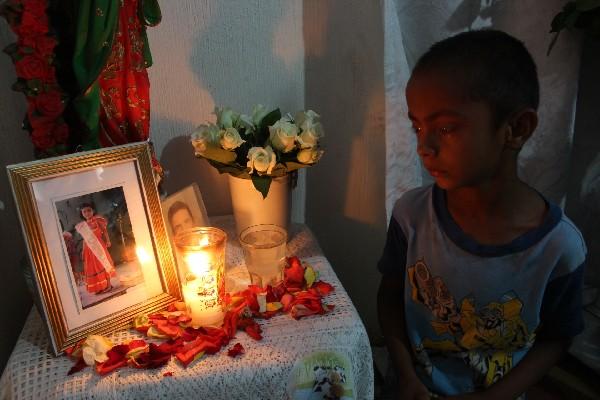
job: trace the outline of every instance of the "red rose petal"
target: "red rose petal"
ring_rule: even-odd
[[[167,371],[169,372],[166,372],[162,375],[165,377],[169,377],[173,376],[173,372],[171,371]]]
[[[84,360],[83,358],[79,358],[75,364],[73,366],[68,372],[67,375],[71,375],[82,370],[87,367],[87,365]]]
[[[254,321],[253,320],[254,323],[249,325],[244,328],[247,334],[251,337],[256,340],[261,340],[262,338],[261,333],[262,331],[259,325]]]
[[[330,284],[323,281],[318,281],[313,284],[313,288],[317,289],[321,296],[325,296],[334,291],[334,287]]]
[[[227,354],[231,357],[235,357],[239,355],[244,353],[245,351],[244,347],[239,343],[236,343],[233,347],[229,349]]]
[[[304,268],[300,261],[296,256],[291,257],[287,258],[287,265],[284,271],[284,281],[287,287],[302,287],[304,282]]]

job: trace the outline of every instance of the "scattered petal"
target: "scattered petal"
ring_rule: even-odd
[[[71,375],[82,370],[87,367],[87,365],[83,358],[79,358],[75,364],[73,366],[68,372],[67,375]]]
[[[314,270],[310,264],[305,264],[306,266],[304,273],[304,278],[306,282],[306,286],[309,288],[312,286],[315,281],[317,277],[317,273]]]
[[[245,351],[244,347],[239,343],[236,343],[234,346],[229,349],[227,354],[231,357],[235,357],[239,355],[244,353]]]

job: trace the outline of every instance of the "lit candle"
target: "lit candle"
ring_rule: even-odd
[[[184,300],[190,313],[193,327],[204,326],[220,326],[223,320],[224,276],[224,266],[226,233],[216,228],[203,227],[189,229],[179,234],[175,239],[178,249],[180,278]]]

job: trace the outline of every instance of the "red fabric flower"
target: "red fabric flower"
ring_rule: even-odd
[[[36,54],[27,55],[20,59],[15,62],[16,73],[18,77],[28,80],[33,79],[41,79],[47,77],[50,68],[47,62]]]
[[[44,116],[49,118],[54,119],[58,118],[62,113],[64,109],[64,104],[62,101],[61,94],[57,91],[51,91],[49,92],[41,93],[34,97],[33,100],[37,111]]]
[[[54,48],[57,44],[57,40],[52,37],[44,35],[39,36],[30,36],[20,37],[18,41],[20,47],[26,48],[37,52],[44,59],[49,56],[53,55]],[[21,52],[24,53],[24,49],[21,49]]]
[[[41,150],[45,150],[55,146],[56,142],[53,136],[47,131],[40,131],[36,132],[34,129],[31,136],[32,141],[35,147]]]
[[[21,17],[21,23],[18,28],[18,32],[20,36],[39,36],[47,33],[49,28],[48,25],[48,17],[45,12],[45,5],[41,13],[40,10],[41,6],[39,7],[26,7]]]
[[[56,125],[52,132],[52,136],[53,136],[57,143],[64,143],[67,141],[69,134],[69,128],[67,124],[65,123],[61,123]]]

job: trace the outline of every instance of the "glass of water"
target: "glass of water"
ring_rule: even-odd
[[[262,287],[266,287],[267,285],[276,286],[283,278],[283,270],[285,262],[287,238],[287,233],[285,229],[277,225],[269,224],[261,224],[248,227],[240,233],[240,241],[243,251],[245,263],[249,273],[252,284]]]

